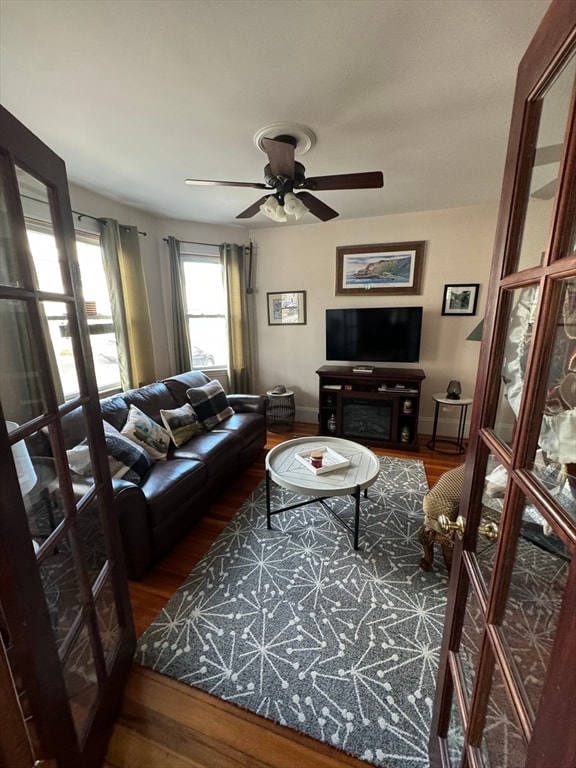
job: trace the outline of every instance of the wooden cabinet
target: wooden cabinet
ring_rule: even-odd
[[[336,436],[352,439],[364,444],[385,445],[412,451],[418,451],[418,419],[421,385],[426,376],[421,369],[391,368],[375,368],[370,372],[357,371],[353,367],[323,366],[316,371],[319,378],[319,434]]]

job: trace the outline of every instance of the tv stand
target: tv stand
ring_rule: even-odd
[[[421,384],[425,377],[423,370],[402,368],[374,368],[370,371],[358,372],[359,366],[322,366],[316,372],[319,377],[319,434],[337,436],[354,440],[363,444],[418,452],[418,417],[420,400]]]

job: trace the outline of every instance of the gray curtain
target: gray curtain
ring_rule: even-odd
[[[234,244],[225,243],[220,246],[220,253],[224,264],[228,310],[229,362],[229,387],[231,393],[251,393],[253,378],[251,337],[252,339],[251,298],[247,278],[249,248]]]
[[[186,305],[184,291],[184,282],[182,277],[180,255],[180,242],[172,236],[168,236],[168,242],[171,285],[173,337],[176,373],[183,373],[188,371],[192,368],[188,322],[186,316]]]
[[[145,282],[139,245],[139,235],[136,227],[121,225],[114,219],[107,218],[100,220],[101,245],[104,256],[104,264],[111,303],[118,348],[122,390],[143,386],[155,380],[155,372],[151,326]]]

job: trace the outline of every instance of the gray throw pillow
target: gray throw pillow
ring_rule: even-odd
[[[222,386],[218,380],[213,380],[201,387],[188,389],[186,393],[189,401],[205,429],[209,431],[213,429],[223,420],[234,414],[234,411],[228,402],[226,395]]]

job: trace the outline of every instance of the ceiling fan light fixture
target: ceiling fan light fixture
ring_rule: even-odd
[[[271,194],[260,207],[261,212],[273,221],[280,222],[286,222],[286,213],[283,206],[280,205],[276,196]]]
[[[290,192],[284,195],[284,209],[286,214],[292,216],[298,221],[308,210],[306,206],[302,202],[294,193]]]

